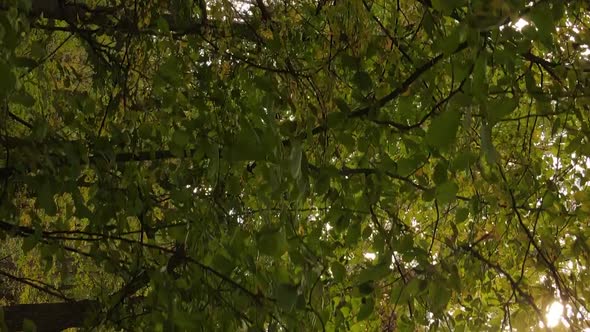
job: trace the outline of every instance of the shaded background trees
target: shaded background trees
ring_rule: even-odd
[[[56,303],[52,310],[83,300],[93,304],[86,324],[134,329],[275,330],[411,330],[422,325],[451,330],[535,329],[546,322],[545,308],[557,301],[568,309],[563,323],[577,330],[587,326],[587,238],[588,196],[587,9],[583,1],[346,1],[334,2],[128,1],[78,2],[22,0],[1,5],[2,40],[0,97],[2,101],[1,234],[23,249],[8,253],[7,263],[35,262],[34,269],[1,269],[34,293],[18,298],[18,303]]]

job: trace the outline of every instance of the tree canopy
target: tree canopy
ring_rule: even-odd
[[[590,15],[587,1],[535,0],[281,0],[142,0],[8,0],[0,2],[0,235],[3,240],[0,264],[3,329],[52,332],[70,327],[147,331],[407,331],[424,330],[487,331],[589,328],[590,193],[587,170],[590,165]],[[560,319],[546,316],[553,306],[564,312]]]

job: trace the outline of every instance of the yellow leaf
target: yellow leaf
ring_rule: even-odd
[[[271,30],[267,28],[263,28],[259,33],[260,33],[260,35],[266,39],[271,40],[273,39],[273,34]]]
[[[575,192],[574,195],[573,195],[577,202],[581,203],[590,201],[590,196],[588,192],[582,191],[577,191],[579,192]]]

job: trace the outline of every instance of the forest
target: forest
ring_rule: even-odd
[[[590,331],[590,177],[590,2],[579,0],[0,0],[0,331],[283,331]]]

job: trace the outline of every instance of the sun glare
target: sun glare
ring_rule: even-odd
[[[375,253],[367,252],[366,254],[365,252],[363,256],[367,259],[370,260],[374,260],[376,259],[376,255]]]
[[[546,319],[547,327],[551,328],[555,327],[560,323],[563,313],[564,307],[561,303],[556,301],[557,302],[554,302],[548,307],[546,315]]]
[[[513,24],[513,25],[517,31],[519,31],[523,29],[523,28],[529,24],[529,22],[521,18],[518,21]]]

